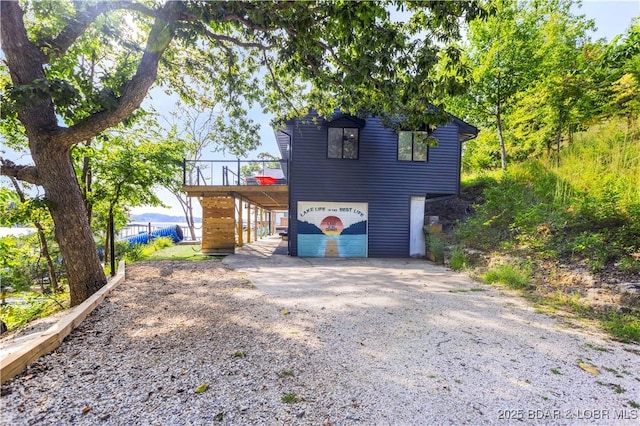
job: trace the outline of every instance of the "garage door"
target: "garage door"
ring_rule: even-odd
[[[297,226],[298,256],[305,257],[367,257],[368,237],[367,239],[368,203],[330,202],[306,202],[299,201],[298,205]]]

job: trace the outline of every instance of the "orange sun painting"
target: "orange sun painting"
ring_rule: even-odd
[[[344,227],[342,221],[338,217],[332,216],[328,216],[321,221],[320,226],[322,232],[326,235],[339,235],[342,231]]]

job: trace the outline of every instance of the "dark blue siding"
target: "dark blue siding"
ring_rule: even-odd
[[[293,138],[289,154],[290,227],[289,236],[291,255],[297,255],[297,235],[296,222],[298,201],[351,202],[368,202],[369,219],[368,234],[368,256],[373,257],[409,257],[409,231],[410,199],[411,195],[440,194],[458,194],[459,179],[460,144],[457,125],[451,124],[438,127],[434,134],[439,140],[439,147],[429,148],[429,159],[428,163],[397,161],[397,132],[384,127],[379,119],[371,117],[360,131],[359,160],[327,159],[327,129],[320,120],[315,122],[309,119],[299,120],[288,125],[286,131]]]

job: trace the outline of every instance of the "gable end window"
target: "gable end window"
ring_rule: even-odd
[[[327,154],[328,158],[347,159],[358,159],[359,141],[359,128],[330,127],[328,130],[328,145]]]
[[[430,136],[428,132],[424,131],[398,131],[398,160],[401,161],[428,162],[429,158],[429,147],[434,144],[434,138]]]

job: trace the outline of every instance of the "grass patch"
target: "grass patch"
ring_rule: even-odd
[[[276,373],[278,377],[278,378],[293,377],[295,376],[294,371],[289,369],[290,370],[282,370]]]
[[[299,402],[299,399],[295,392],[291,392],[283,395],[282,394],[281,401],[284,403],[295,403]]]
[[[201,254],[200,250],[200,246],[179,244],[164,248],[149,254],[142,257],[143,260],[157,261],[166,260],[173,260],[194,261],[214,259],[215,257]]]
[[[501,264],[490,269],[485,273],[482,276],[483,281],[488,284],[493,284],[497,283],[512,289],[527,289],[530,285],[531,267],[527,265]]]
[[[536,300],[538,308],[544,312],[554,312],[559,310],[566,311],[586,317],[591,317],[593,313],[589,307],[580,302],[580,296],[577,294],[570,295],[558,290],[556,292],[542,296]]]
[[[247,356],[245,352],[241,351],[237,351],[232,354],[233,359],[234,358],[245,358]]]
[[[579,302],[579,295],[568,295],[558,290],[555,293],[536,298],[536,307],[543,312],[554,312],[560,310],[574,314],[582,318],[586,318],[596,320],[605,331],[611,336],[616,339],[626,343],[636,343],[640,342],[640,317],[636,314],[613,312],[602,313],[593,311],[590,307],[584,304]],[[608,353],[609,349],[594,345],[586,344],[589,348]]]
[[[611,383],[605,383],[601,381],[596,381],[597,384],[607,387],[614,391],[614,393],[621,394],[626,392],[626,389],[625,389],[621,386],[617,384]]]
[[[610,334],[614,337],[626,343],[635,342],[640,342],[640,318],[636,315],[613,312],[602,315],[600,319],[601,326]]]
[[[590,343],[586,343],[585,346],[597,351],[606,352],[611,352],[611,350],[607,348],[602,346],[596,345]]]

